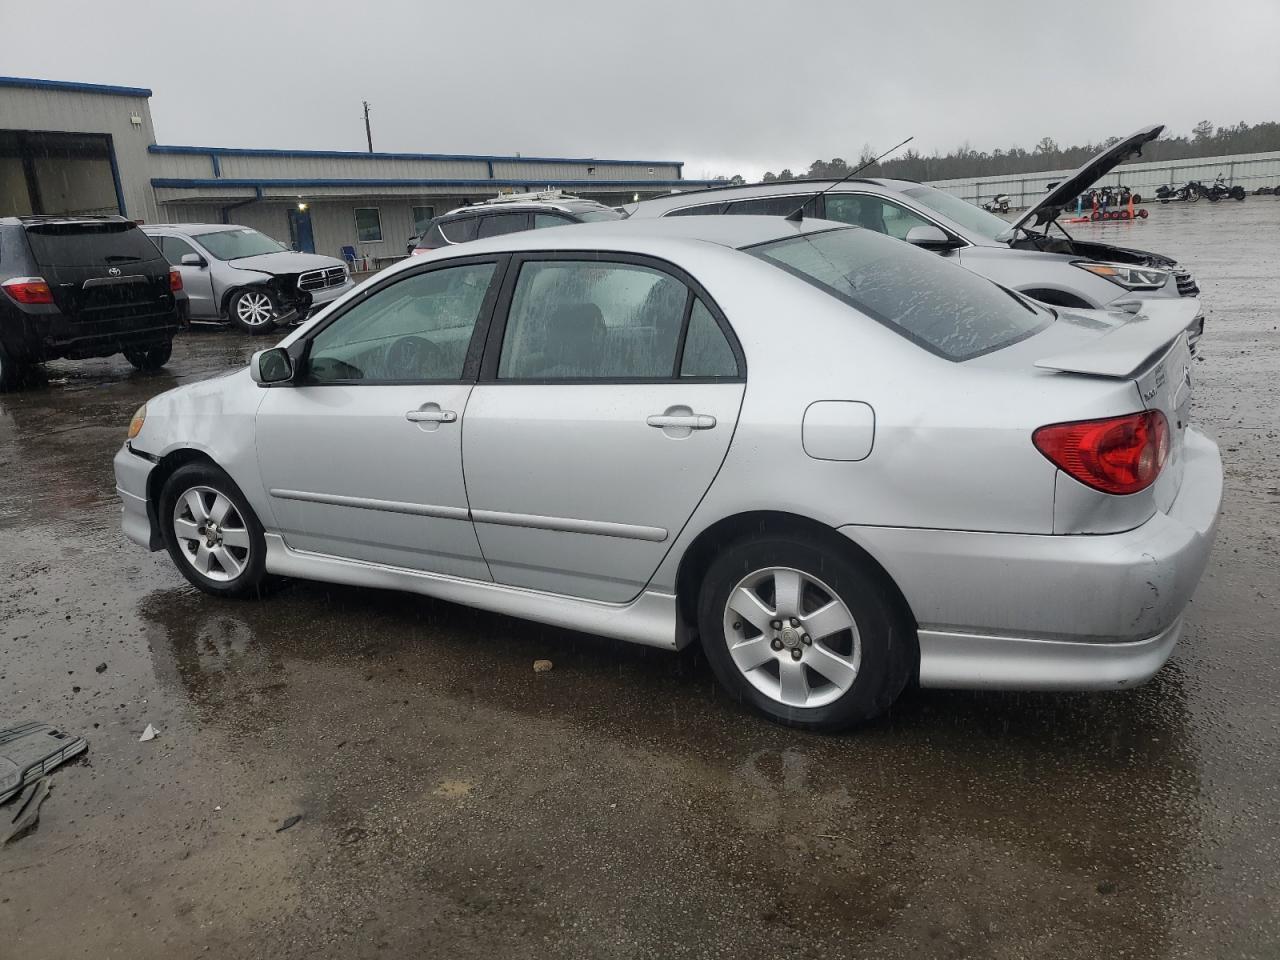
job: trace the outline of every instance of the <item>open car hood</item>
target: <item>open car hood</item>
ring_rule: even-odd
[[[1165,127],[1161,124],[1157,124],[1139,130],[1100,152],[1054,186],[1035,204],[1028,208],[1001,238],[1012,237],[1019,228],[1043,225],[1057,218],[1064,208],[1074,201],[1077,196],[1089,188],[1118,165],[1140,154],[1143,146],[1158,137]]]

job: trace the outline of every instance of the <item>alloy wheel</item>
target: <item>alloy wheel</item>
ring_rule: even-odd
[[[271,299],[268,295],[258,292],[250,291],[240,295],[236,304],[236,313],[239,320],[248,326],[257,327],[271,322],[274,316],[274,307]]]
[[[250,533],[240,512],[226,494],[208,486],[196,486],[185,491],[175,502],[172,520],[173,528],[181,554],[196,572],[210,580],[226,583],[236,579],[248,567],[251,547]]]
[[[797,569],[771,566],[748,574],[731,590],[723,615],[724,633],[731,658],[744,677],[765,696],[791,707],[812,708],[829,704],[847,693],[857,678],[861,663],[861,640],[856,622],[846,604],[822,581]]]

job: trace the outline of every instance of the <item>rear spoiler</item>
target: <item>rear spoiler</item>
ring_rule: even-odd
[[[1037,360],[1034,366],[1045,369],[1115,378],[1126,378],[1140,370],[1155,356],[1164,352],[1179,335],[1190,332],[1201,312],[1199,298],[1140,300],[1136,316],[1117,326],[1088,345],[1072,351]]]

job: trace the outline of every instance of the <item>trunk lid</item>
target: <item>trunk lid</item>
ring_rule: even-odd
[[[24,223],[28,243],[41,275],[49,285],[56,307],[70,320],[77,323],[132,319],[169,312],[173,306],[173,294],[170,288],[169,266],[152,241],[130,221],[120,220],[64,220]]]
[[[1200,305],[1197,299],[1142,300],[1136,314],[1108,314],[1115,322],[1110,325],[1097,324],[1092,338],[1080,338],[1067,350],[1034,361],[1039,368],[1089,376],[1133,380],[1143,408],[1163,412],[1168,421],[1170,436],[1168,458],[1153,488],[1157,508],[1169,510],[1179,490],[1183,471],[1182,453],[1192,400],[1189,330],[1199,315]],[[1070,313],[1063,318],[1071,323]]]
[[[1158,124],[1143,128],[1103,150],[1057,184],[1042,197],[1039,202],[1028,208],[1002,238],[1015,236],[1019,228],[1042,225],[1055,219],[1081,193],[1089,188],[1118,165],[1140,154],[1143,146],[1158,137],[1164,129],[1163,125]]]

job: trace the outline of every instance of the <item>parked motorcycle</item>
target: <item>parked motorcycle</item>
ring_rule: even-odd
[[[1200,199],[1202,188],[1198,181],[1189,181],[1181,186],[1163,185],[1156,188],[1156,196],[1160,203],[1165,204],[1173,201],[1190,202],[1196,202]]]
[[[1242,202],[1246,196],[1244,188],[1239,185],[1227,186],[1224,175],[1220,173],[1213,184],[1207,188],[1201,187],[1202,192],[1212,203],[1228,197]]]
[[[983,209],[989,212],[1007,213],[1010,209],[1011,199],[1008,194],[999,194],[982,204]]]

